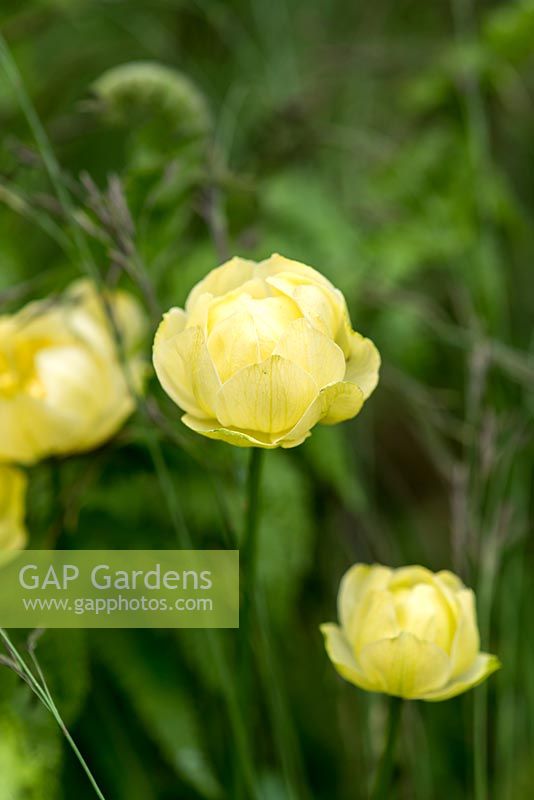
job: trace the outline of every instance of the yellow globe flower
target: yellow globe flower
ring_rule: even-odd
[[[420,566],[411,566],[393,570],[380,565],[355,564],[344,576],[339,589],[338,602],[340,625],[326,624],[321,627],[328,655],[341,676],[362,689],[412,699],[436,701],[449,699],[475,686],[501,666],[495,656],[480,651],[474,594],[452,572],[442,571],[435,574]]]
[[[89,281],[79,281],[71,286],[60,299],[32,302],[17,313],[0,317],[0,460],[28,464],[53,454],[69,454],[94,448],[112,436],[134,409],[134,403],[119,360],[110,323],[96,290]],[[120,333],[133,382],[139,388],[142,379],[143,363],[136,351],[144,326],[144,318],[138,302],[124,291],[109,292],[107,299]]]
[[[6,465],[0,465],[0,562],[4,552],[25,548],[27,540],[27,533],[24,522],[25,514],[25,502],[27,483],[26,475],[19,469]]]
[[[153,353],[154,365],[161,384],[173,401],[185,411],[182,421],[198,433],[242,447],[293,447],[303,443],[316,423],[333,424],[354,417],[377,385],[380,357],[373,343],[352,330],[343,295],[320,273],[308,266],[277,255],[259,263],[236,257],[211,272],[190,293],[184,310],[174,307],[166,314],[156,333]]]

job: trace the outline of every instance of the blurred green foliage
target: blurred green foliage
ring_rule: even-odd
[[[140,294],[155,325],[160,311],[183,302],[192,285],[221,260],[224,250],[257,259],[276,251],[318,267],[345,292],[355,327],[376,340],[383,357],[382,381],[359,419],[335,429],[320,429],[298,450],[269,453],[263,484],[260,571],[269,612],[269,631],[255,631],[253,646],[263,664],[256,707],[247,709],[263,798],[365,798],[385,724],[382,698],[364,695],[338,679],[324,653],[317,625],[334,617],[338,580],[356,559],[454,569],[477,590],[484,647],[499,655],[505,667],[487,686],[442,705],[410,704],[396,769],[397,798],[472,798],[472,711],[488,702],[489,775],[494,800],[524,800],[533,792],[534,638],[529,616],[534,557],[529,519],[532,511],[533,314],[534,2],[395,2],[223,0],[2,0],[0,25],[53,146],[75,204],[75,222],[84,233],[103,278]],[[196,632],[47,632],[37,650],[59,707],[106,794],[116,800],[232,799],[237,758],[224,707],[225,687],[206,654],[206,640]],[[247,453],[200,439],[181,426],[177,412],[152,379],[148,396],[157,424],[139,412],[115,440],[94,454],[32,468],[28,519],[34,547],[170,547],[182,544],[185,529],[198,546],[231,546],[240,535]],[[71,224],[58,204],[14,91],[0,70],[0,297],[4,312],[66,285],[83,267],[68,238]],[[49,719],[7,669],[0,672],[0,800],[92,798],[91,788]],[[222,643],[229,657],[235,657],[235,634],[226,632]],[[289,699],[289,714],[280,713],[276,700],[278,687]],[[164,472],[153,464],[154,440],[163,453]]]

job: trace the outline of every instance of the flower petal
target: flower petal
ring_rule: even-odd
[[[480,642],[476,613],[475,597],[473,591],[468,589],[462,589],[454,595],[459,608],[456,632],[451,649],[452,670],[451,677],[455,678],[469,670],[479,652]]]
[[[266,281],[271,288],[290,298],[299,308],[303,316],[316,328],[331,339],[335,339],[343,314],[340,305],[341,301],[334,291],[327,286],[317,285],[293,273],[281,273],[273,277],[269,277]]]
[[[214,417],[213,406],[220,383],[207,349],[204,334],[200,327],[186,329],[169,339],[163,340],[164,333],[160,336],[156,335],[153,353],[153,363],[161,385],[170,397],[185,411],[199,418]]]
[[[381,359],[377,349],[371,340],[363,337],[358,333],[352,331],[350,335],[350,354],[348,359],[345,380],[356,384],[362,391],[365,399],[368,398],[375,388],[378,382]]]
[[[207,343],[208,350],[221,382],[227,381],[237,372],[245,367],[263,360],[270,355],[274,346],[274,341],[272,341],[270,351],[262,355],[260,348],[260,343],[253,317],[247,310],[243,309],[224,319],[216,325],[209,335]]]
[[[438,587],[429,583],[419,583],[408,589],[400,589],[395,592],[395,601],[396,615],[401,629],[414,635],[418,638],[427,642],[431,642],[442,648],[445,652],[449,653],[455,630],[455,621],[450,612],[449,607]]]
[[[501,668],[501,664],[498,658],[494,655],[486,653],[479,653],[473,665],[467,672],[453,680],[449,681],[443,688],[433,691],[429,691],[420,696],[420,699],[432,702],[446,700],[456,696],[476,686],[482,682],[494,672]]]
[[[342,382],[325,387],[322,389],[292,429],[281,434],[278,439],[282,447],[295,446],[287,443],[297,439],[299,444],[307,437],[307,433],[319,422],[321,422],[340,397],[344,400],[346,400],[347,391],[353,399],[357,387],[347,390],[346,385]]]
[[[244,283],[253,277],[256,267],[256,262],[237,257],[235,257],[209,272],[205,278],[195,285],[188,297],[186,303],[186,310],[190,312],[202,294],[209,293],[215,297],[218,297],[239,287]]]
[[[390,568],[380,565],[354,564],[344,575],[341,581],[338,596],[338,614],[343,630],[351,637],[352,633],[352,621],[361,608],[368,592],[386,589],[390,580],[392,573]]]
[[[399,635],[401,631],[397,619],[393,596],[389,591],[382,589],[374,589],[365,594],[360,608],[353,614],[350,625],[346,628],[346,635],[352,646],[357,658],[363,647],[378,640],[394,638]]]
[[[187,321],[187,315],[183,309],[177,307],[173,307],[169,311],[165,313],[155,335],[154,346],[159,345],[180,333],[185,329]]]
[[[27,465],[31,465],[40,459],[60,451],[61,442],[69,442],[80,418],[68,414],[63,410],[59,412],[41,401],[20,393],[14,400],[0,400],[0,460]]]
[[[268,449],[272,449],[279,446],[286,447],[291,447],[300,444],[306,436],[299,441],[292,442],[288,444],[280,443],[271,436],[267,435],[263,435],[255,432],[249,432],[222,427],[217,420],[205,420],[199,419],[189,414],[182,416],[182,422],[191,429],[209,438],[224,441],[235,446],[246,447],[258,447]]]
[[[312,326],[310,322],[304,318],[300,318],[291,323],[286,327],[285,332],[273,352],[297,364],[312,376],[321,389],[329,384],[340,382],[344,378],[346,368],[345,359],[342,351],[334,341]]]
[[[298,317],[299,311],[293,303],[285,298],[267,298],[258,300],[242,295],[239,301],[228,306],[235,311],[228,316],[219,315],[214,325],[212,321],[212,309],[210,313],[208,348],[221,380],[225,382],[241,369],[252,364],[263,361],[272,355],[277,342],[290,323]]]
[[[326,650],[329,657],[338,673],[346,680],[363,689],[369,691],[380,691],[364,675],[358,666],[349,644],[340,627],[332,623],[320,625],[320,629],[324,637]]]
[[[327,405],[327,411],[321,419],[321,423],[327,425],[332,425],[352,418],[358,414],[362,407],[364,400],[363,394],[360,388],[354,384],[343,381],[332,385],[322,390],[324,394],[324,400]]]
[[[409,699],[415,699],[444,686],[449,678],[451,666],[447,654],[437,645],[422,641],[410,633],[402,632],[399,636],[371,643],[364,647],[359,654],[359,660],[364,676],[385,693]]]
[[[302,416],[317,394],[318,390],[315,381],[302,368],[279,356],[275,355],[263,362],[246,367],[237,373],[220,388],[215,403],[215,415],[220,422],[222,427],[268,433],[280,433],[290,430]]]

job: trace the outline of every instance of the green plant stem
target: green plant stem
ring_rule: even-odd
[[[474,758],[473,762],[474,772],[474,792],[475,800],[487,800],[488,794],[487,769],[488,762],[487,745],[487,687],[484,685],[477,688],[474,693],[473,702],[473,716]]]
[[[252,685],[252,640],[253,626],[252,621],[255,608],[255,598],[257,563],[259,508],[262,456],[262,450],[254,447],[251,451],[248,467],[246,487],[246,504],[243,535],[241,541],[240,558],[242,589],[242,603],[239,633],[240,685],[241,703],[243,716],[250,715],[254,707]],[[238,798],[243,798],[243,776],[235,775],[236,784],[235,789]],[[250,741],[253,741],[252,733],[249,729]]]
[[[26,682],[55,720],[84,771],[99,800],[106,800],[80,751],[68,730],[62,718],[52,697],[42,671],[34,654],[31,655],[41,683],[37,679],[11,641],[6,631],[0,627],[0,637],[3,641],[8,652],[12,659],[15,670]]]
[[[246,490],[246,505],[243,536],[241,542],[240,559],[242,587],[242,606],[240,618],[240,628],[239,632],[242,692],[244,699],[244,707],[248,707],[250,698],[250,692],[252,656],[252,619],[255,609],[255,597],[257,573],[257,562],[259,519],[259,507],[261,472],[263,453],[260,448],[252,448],[248,468]]]
[[[401,698],[391,697],[389,704],[389,713],[385,745],[377,770],[371,794],[371,800],[390,800],[390,789],[393,766],[393,759],[400,722],[403,702]]]
[[[263,458],[263,451],[259,448],[252,448],[250,458],[248,471],[246,492],[247,498],[247,504],[245,520],[244,536],[242,544],[241,555],[244,580],[244,600],[245,606],[250,607],[250,595],[254,590],[257,568],[257,560],[259,517],[259,500],[262,462]]]

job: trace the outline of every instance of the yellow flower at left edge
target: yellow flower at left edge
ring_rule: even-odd
[[[2,561],[2,556],[7,552],[24,548],[27,541],[27,533],[25,525],[25,505],[27,482],[26,476],[20,469],[7,465],[0,465],[0,565]]]
[[[134,401],[117,348],[111,324],[102,299],[92,283],[83,279],[71,285],[60,297],[32,302],[16,313],[0,317],[0,461],[27,465],[52,455],[66,455],[86,451],[99,446],[114,435],[134,409]],[[136,391],[141,389],[146,367],[138,349],[145,329],[145,319],[140,304],[126,292],[117,290],[107,292],[105,300],[115,322],[131,382]]]

